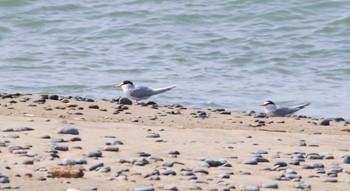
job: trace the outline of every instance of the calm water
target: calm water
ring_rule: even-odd
[[[151,99],[161,104],[179,103],[189,107],[216,108],[224,108],[238,111],[252,109],[258,111],[264,111],[258,105],[269,99],[284,105],[292,105],[307,102],[313,102],[310,106],[298,113],[313,116],[342,117],[350,119],[350,0],[332,0],[290,1],[268,0],[253,1],[241,0],[227,0],[217,1],[199,0],[192,3],[184,1],[140,0],[99,1],[91,0],[72,1],[22,0],[0,0],[0,92],[15,93],[15,92],[40,94],[44,93],[64,95],[76,95],[93,98],[116,98],[122,95],[122,90],[113,88],[115,84],[127,79],[139,84],[157,87],[177,85],[176,89]]]

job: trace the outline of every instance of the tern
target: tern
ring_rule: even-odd
[[[273,102],[269,100],[260,105],[265,107],[265,112],[267,116],[276,116],[283,117],[287,116],[288,117],[292,115],[296,112],[304,108],[309,105],[311,104],[309,103],[307,103],[300,105],[289,107],[282,107],[277,105]]]
[[[150,97],[154,95],[160,94],[170,90],[176,87],[176,86],[167,87],[163,88],[159,88],[153,89],[145,86],[141,86],[135,87],[133,83],[131,81],[127,80],[125,81],[124,81],[120,84],[118,84],[114,87],[121,88],[122,88],[124,93],[127,98],[132,99],[137,101],[142,100],[148,99]]]

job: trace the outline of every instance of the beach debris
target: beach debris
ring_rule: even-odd
[[[47,173],[51,175],[52,177],[59,178],[80,178],[84,176],[83,170],[82,169],[78,167],[69,166],[65,166],[63,167],[52,167],[48,169]]]

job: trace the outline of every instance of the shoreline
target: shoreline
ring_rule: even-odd
[[[295,187],[316,190],[345,190],[350,184],[350,156],[347,162],[347,157],[350,153],[350,123],[341,119],[329,121],[329,125],[320,125],[324,119],[304,117],[275,117],[263,118],[244,115],[239,112],[232,112],[220,110],[196,109],[185,108],[179,105],[167,106],[147,105],[123,105],[105,100],[91,100],[79,101],[66,97],[60,100],[60,96],[53,96],[49,100],[37,95],[21,95],[6,98],[0,97],[1,165],[0,189],[9,188],[20,190],[47,190],[49,184],[51,190],[148,190],[222,190],[250,190],[244,188],[249,186],[257,190],[301,190]],[[82,169],[84,174],[81,178],[55,178],[47,172],[52,168],[63,166]],[[76,129],[67,134],[58,133],[61,128]],[[89,157],[89,152],[100,151],[102,156]]]

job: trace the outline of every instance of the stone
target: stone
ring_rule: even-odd
[[[209,173],[209,171],[204,169],[198,168],[196,168],[191,171],[194,173],[200,173],[208,175]]]
[[[80,190],[83,191],[89,191],[91,190],[94,191],[99,189],[96,187],[81,187]]]
[[[330,124],[331,119],[325,119],[323,120],[318,124],[324,126],[329,126]]]
[[[296,186],[293,187],[303,190],[311,190],[311,185],[303,182],[298,183]]]
[[[133,103],[131,100],[125,97],[123,97],[119,99],[118,102],[119,104],[126,105],[132,105]]]
[[[260,191],[260,189],[258,185],[241,185],[239,190],[242,191]]]
[[[262,188],[277,189],[278,189],[278,184],[276,183],[266,183],[264,184],[263,184]]]
[[[171,184],[168,184],[163,187],[164,190],[168,190],[177,191],[178,190],[176,186]]]
[[[34,164],[34,160],[24,160],[22,163],[22,164],[27,165],[33,165]]]
[[[151,132],[150,131],[146,137],[149,138],[159,138],[160,137],[159,133]]]
[[[273,166],[286,167],[288,164],[286,162],[280,161],[276,161],[278,162],[274,162],[273,165]]]
[[[268,151],[259,149],[254,152],[256,154],[268,154]]]
[[[114,152],[118,152],[119,150],[119,148],[114,146],[109,146],[105,147],[104,151]]]
[[[89,167],[89,171],[91,171],[95,170],[100,167],[103,167],[104,165],[104,163],[102,162],[95,164]]]
[[[175,176],[176,174],[177,173],[173,170],[166,170],[162,172],[161,175],[167,175],[165,176],[171,175]]]
[[[134,188],[133,191],[154,191],[156,190],[152,187],[146,187],[142,188]]]
[[[251,165],[257,165],[258,163],[257,159],[251,159],[243,161],[244,164]]]
[[[34,129],[29,127],[22,127],[15,129],[15,131],[34,131]]]
[[[343,158],[343,162],[346,164],[350,164],[350,156],[348,155],[347,155]]]
[[[98,109],[101,108],[97,105],[89,105],[88,108],[91,109]]]
[[[55,150],[62,151],[68,151],[69,149],[69,147],[67,146],[55,146],[53,147]]]
[[[87,153],[87,157],[91,158],[92,157],[102,157],[102,152],[98,150],[96,151],[90,151]]]
[[[66,128],[61,128],[56,131],[58,134],[68,134],[75,135],[79,135],[79,130],[76,128],[70,128],[64,127]]]

